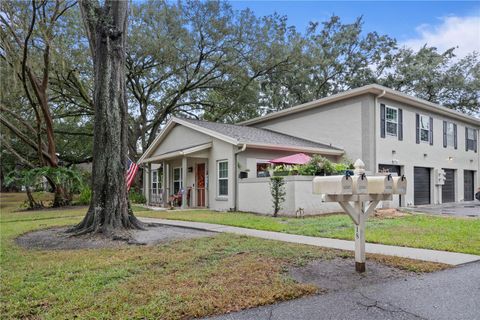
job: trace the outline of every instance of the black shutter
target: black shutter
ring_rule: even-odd
[[[478,131],[475,129],[473,129],[474,135],[474,150],[476,154],[477,151],[477,135]]]
[[[458,125],[454,124],[454,149],[457,149],[457,126]]]
[[[468,129],[469,128],[465,127],[465,149],[466,151],[470,150],[468,148]]]
[[[430,145],[433,145],[433,119],[431,116],[429,120],[430,124],[430,132],[429,136],[430,140]]]
[[[380,127],[381,134],[381,138],[385,138],[385,117],[386,117],[385,113],[385,109],[386,109],[384,104],[381,104],[380,107],[380,111],[381,125],[380,123],[381,129]]]
[[[420,142],[420,126],[419,122],[420,122],[419,118],[419,114],[416,114],[416,143],[419,144]]]
[[[398,140],[402,141],[403,139],[403,111],[402,109],[398,109]]]
[[[447,147],[447,122],[445,121],[443,121],[443,147]]]

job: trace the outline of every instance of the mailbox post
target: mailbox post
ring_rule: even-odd
[[[368,217],[374,210],[380,201],[392,200],[392,193],[399,194],[406,194],[406,181],[404,177],[393,179],[390,175],[384,176],[365,176],[364,162],[359,159],[354,164],[355,168],[353,177],[343,176],[315,177],[313,181],[313,193],[318,194],[324,194],[324,202],[337,202],[353,221],[355,229],[355,267],[356,271],[361,273],[366,271],[365,242],[365,237],[366,221]]]

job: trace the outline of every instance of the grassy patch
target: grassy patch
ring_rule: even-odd
[[[376,218],[372,217],[367,221],[366,238],[367,242],[412,247],[467,253],[480,255],[480,219],[434,216],[413,214],[404,217],[386,218]],[[276,218],[246,213],[225,213],[200,210],[196,211],[153,211],[136,213],[141,216],[213,223],[263,230],[273,231],[311,236],[353,240],[353,225],[349,217],[344,214],[331,215],[320,217],[313,217],[301,219],[280,217]]]
[[[36,318],[55,319],[76,318],[81,319],[146,318],[165,319],[183,319],[218,314],[271,303],[314,293],[319,289],[309,284],[296,283],[285,271],[290,266],[302,266],[315,259],[332,259],[336,257],[351,257],[353,253],[307,246],[284,243],[228,234],[223,234],[213,237],[173,242],[165,245],[108,249],[51,251],[43,250],[26,250],[15,245],[14,240],[18,235],[35,229],[74,224],[81,220],[87,209],[83,207],[54,210],[28,211],[15,212],[20,201],[1,195],[2,210],[0,220],[1,247],[0,260],[0,313],[3,319]],[[388,265],[416,271],[431,271],[446,267],[444,265],[377,256],[368,257]]]

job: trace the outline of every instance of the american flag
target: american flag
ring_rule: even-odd
[[[128,170],[127,168],[126,178],[127,190],[128,192],[134,180],[136,174],[138,170],[138,165],[135,163],[129,158],[127,158],[127,164]]]

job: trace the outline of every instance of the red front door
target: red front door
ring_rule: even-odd
[[[205,163],[199,163],[201,164],[197,164],[196,177],[196,189],[197,206],[200,207],[204,207],[205,205]]]

